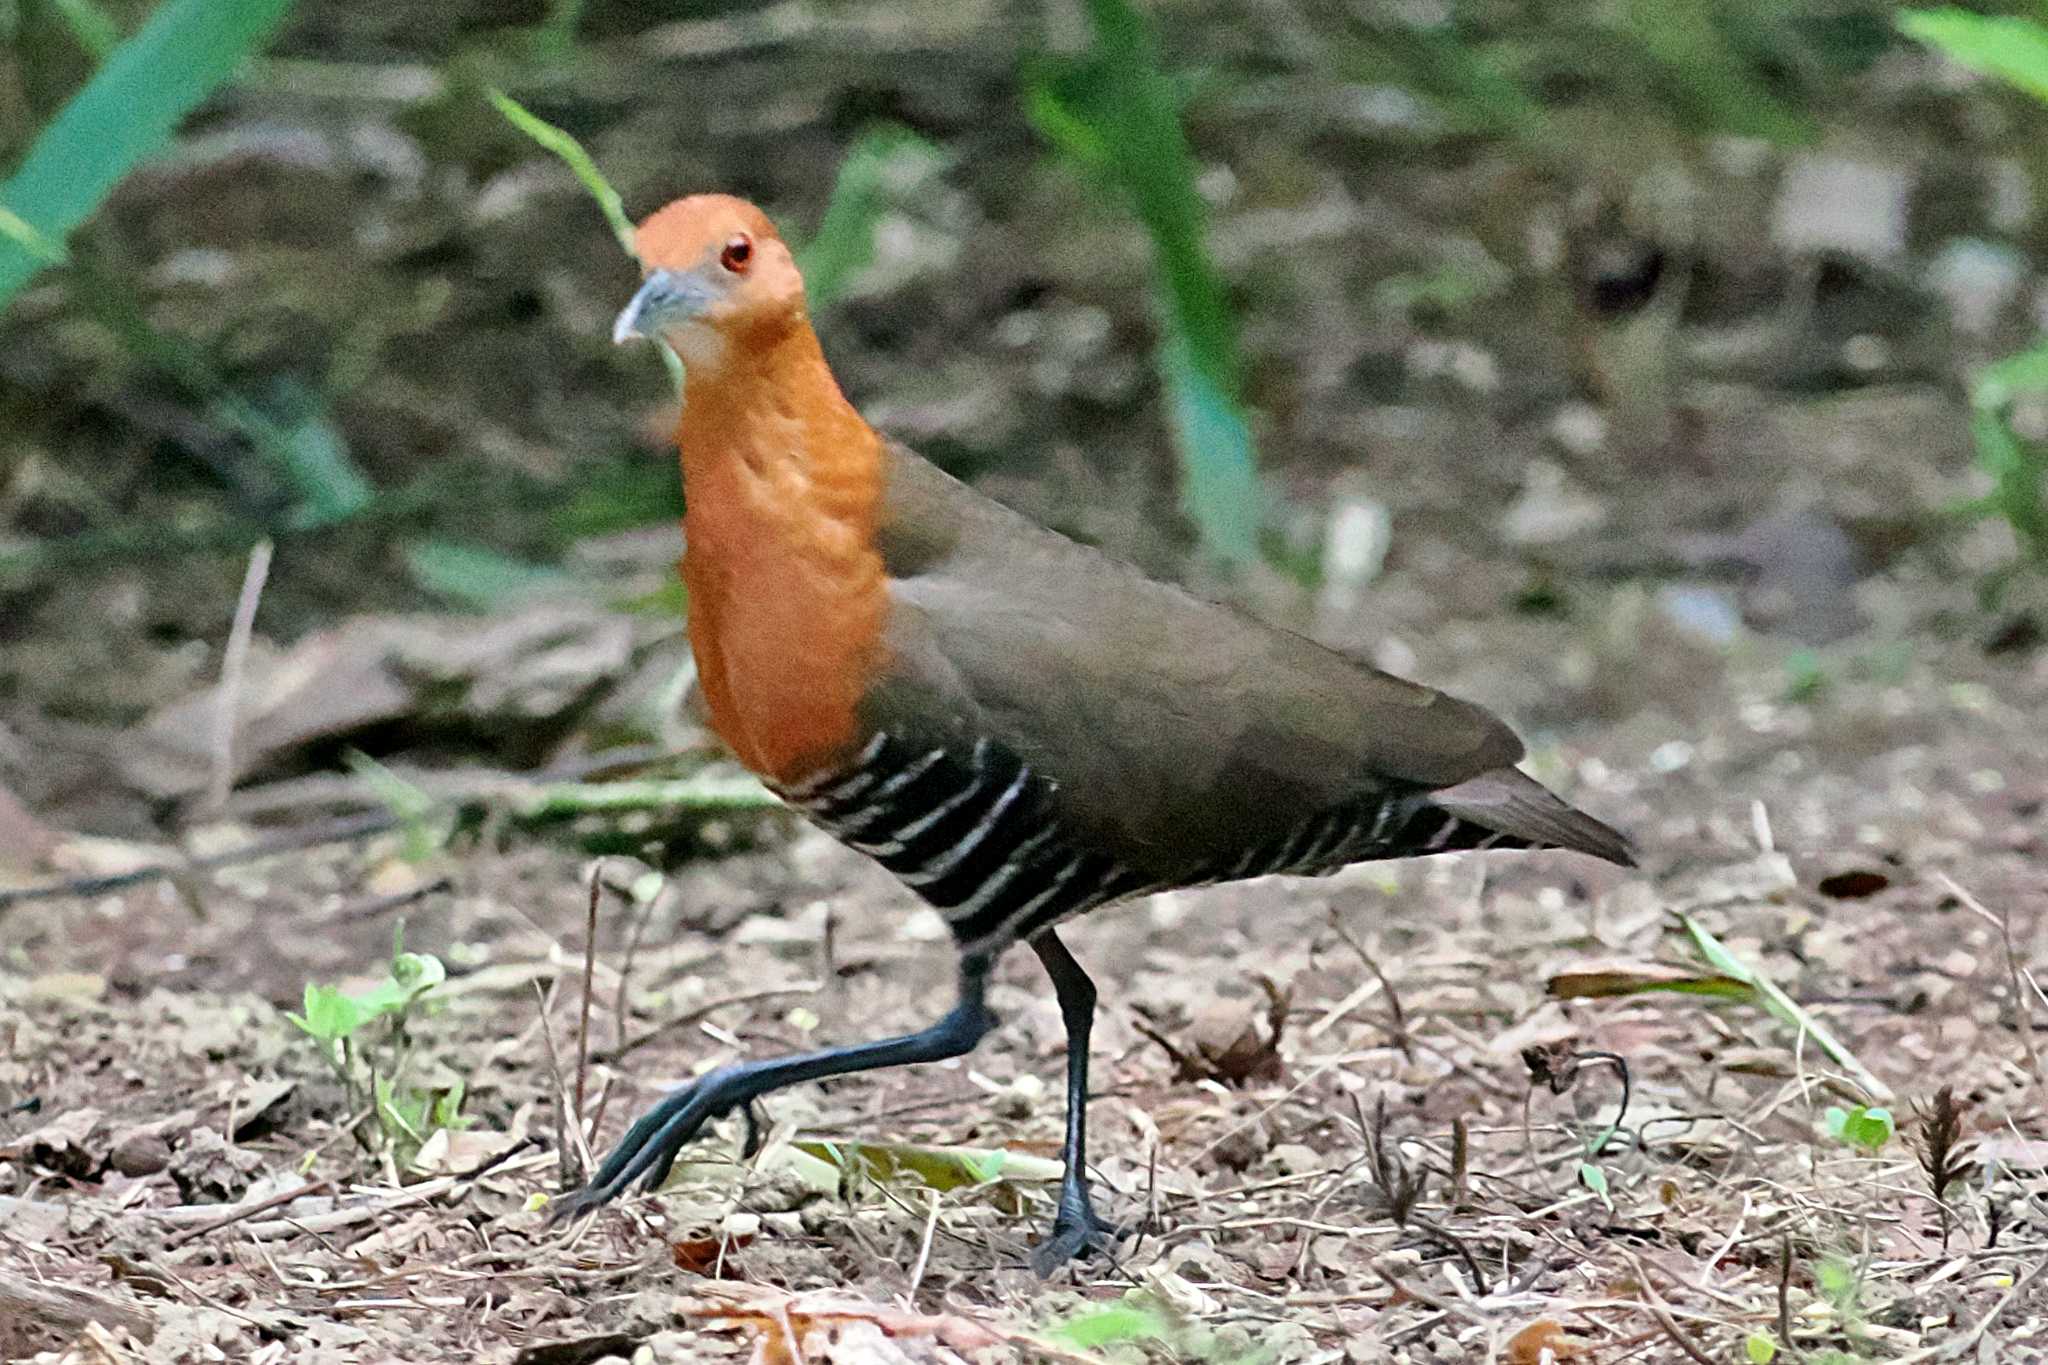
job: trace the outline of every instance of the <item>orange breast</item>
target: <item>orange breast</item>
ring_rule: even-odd
[[[887,607],[886,578],[871,536],[871,517],[828,514],[845,508],[809,467],[793,483],[778,466],[702,448],[685,452],[688,486],[683,573],[690,600],[690,633],[714,727],[743,763],[769,780],[787,782],[811,774],[862,742],[859,705],[882,662],[881,638]]]

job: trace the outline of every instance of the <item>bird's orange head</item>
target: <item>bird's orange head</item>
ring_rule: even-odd
[[[617,317],[612,338],[619,343],[636,336],[665,340],[693,371],[715,370],[734,346],[758,345],[805,321],[804,287],[791,252],[765,214],[756,205],[727,194],[698,194],[676,200],[645,219],[635,232],[635,248],[645,275],[643,285]]]

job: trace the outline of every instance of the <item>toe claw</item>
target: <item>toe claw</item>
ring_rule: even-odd
[[[1125,1235],[1127,1229],[1098,1217],[1092,1209],[1084,1205],[1076,1212],[1063,1207],[1056,1219],[1050,1236],[1032,1248],[1029,1261],[1033,1270],[1041,1279],[1047,1278],[1069,1261],[1100,1255],[1114,1263],[1115,1244]]]

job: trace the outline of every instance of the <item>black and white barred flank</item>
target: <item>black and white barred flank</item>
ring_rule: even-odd
[[[942,913],[963,953],[991,958],[1002,949],[1091,908],[1168,887],[1077,841],[1061,824],[1053,803],[1054,785],[1006,747],[983,738],[967,749],[921,749],[877,733],[846,768],[780,789],[783,797],[841,842],[873,857]],[[1308,816],[1288,835],[1215,862],[1170,885],[1195,886],[1276,874],[1321,875],[1359,861],[1469,849],[1528,845],[1434,807],[1422,793],[1372,794]]]
[[[964,752],[940,748],[921,752],[878,733],[845,770],[783,791],[785,798],[843,843],[873,857],[942,913],[963,953],[990,955],[1069,916],[1146,890],[1143,879],[1107,855],[1080,847],[1067,838],[1051,806],[1052,786],[1005,747],[983,739]]]

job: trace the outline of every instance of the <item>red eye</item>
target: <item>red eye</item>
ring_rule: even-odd
[[[753,249],[752,239],[742,233],[731,238],[723,248],[720,258],[721,265],[729,272],[738,273],[744,272],[750,263]]]

